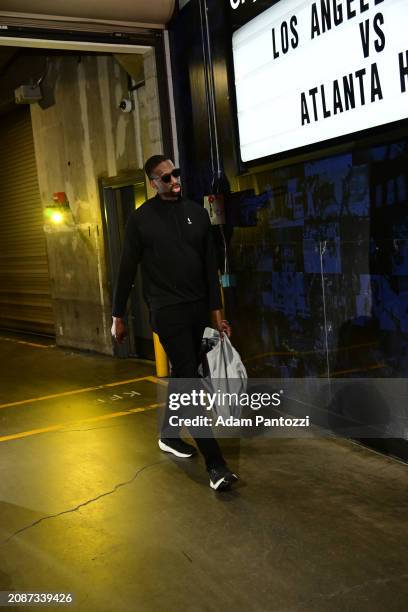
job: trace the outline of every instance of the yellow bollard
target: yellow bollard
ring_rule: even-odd
[[[156,369],[156,373],[157,377],[169,377],[169,368],[167,356],[157,334],[153,331],[153,337],[155,357]]]

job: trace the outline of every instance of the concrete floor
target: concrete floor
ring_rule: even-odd
[[[157,449],[156,386],[154,379],[115,384],[154,374],[150,365],[20,343],[14,338],[0,338],[1,380],[0,405],[0,591],[73,592],[76,603],[70,608],[80,611],[173,612],[178,610],[268,612],[405,612],[408,608],[408,523],[407,466],[349,442],[324,439],[222,440],[229,464],[241,475],[240,485],[230,493],[218,494],[210,491],[201,459],[173,460]]]

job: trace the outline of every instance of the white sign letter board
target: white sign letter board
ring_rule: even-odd
[[[233,34],[233,50],[241,157],[246,162],[404,119],[408,117],[408,0],[282,0],[256,17]]]

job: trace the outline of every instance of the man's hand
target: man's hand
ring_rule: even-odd
[[[222,336],[223,333],[226,333],[230,338],[232,333],[230,325],[228,321],[222,318],[221,310],[212,310],[211,313],[212,324],[214,328],[218,330]]]
[[[115,340],[119,343],[123,343],[124,340],[126,336],[126,327],[124,321],[124,319],[120,317],[112,317],[113,322],[111,330],[111,333]]]

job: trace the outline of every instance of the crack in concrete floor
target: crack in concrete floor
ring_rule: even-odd
[[[408,573],[400,574],[402,575],[380,578],[374,578],[370,580],[348,587],[343,587],[331,593],[325,594],[320,594],[316,597],[319,599],[329,599],[343,595],[347,595],[356,590],[365,588],[369,586],[387,584],[391,582],[399,581],[408,577]]]
[[[377,585],[385,585],[391,582],[397,582],[408,578],[408,572],[397,576],[379,578],[375,578],[349,587],[345,586],[330,593],[324,594],[320,593],[304,601],[301,606],[297,607],[285,608],[274,611],[276,612],[304,612],[307,608],[308,605],[322,601],[327,601],[343,595],[348,595],[358,590]]]
[[[110,490],[79,504],[73,508],[67,509],[52,515],[48,515],[39,519],[28,525],[19,529],[0,542],[0,546],[6,544],[18,535],[32,528],[45,521],[62,516],[62,515],[75,512],[84,507],[99,500],[104,497],[111,495],[121,488],[128,485],[132,484],[141,473],[148,469],[160,464],[167,463],[168,459],[164,459],[145,465],[138,470],[131,479],[117,484]]]

